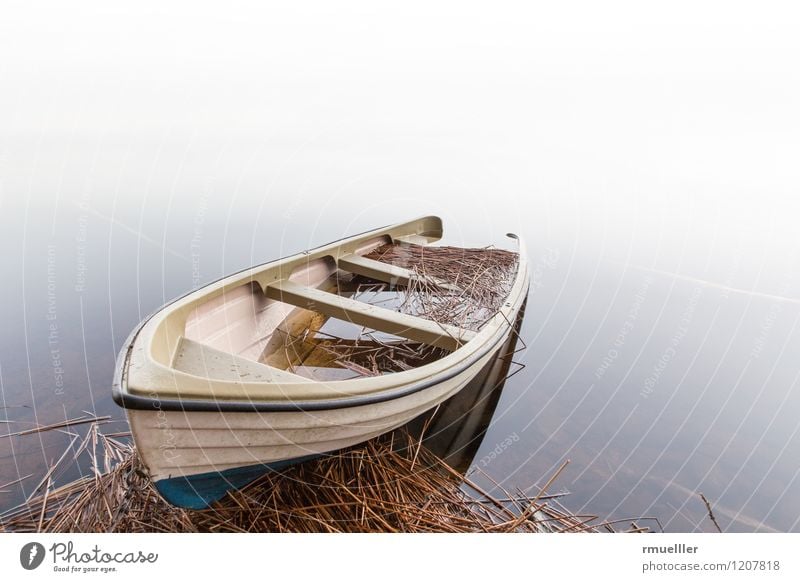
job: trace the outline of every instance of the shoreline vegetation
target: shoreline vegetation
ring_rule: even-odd
[[[127,433],[103,434],[98,428],[107,419],[95,419],[76,448],[77,435],[60,459],[48,471],[26,502],[0,515],[0,532],[429,532],[645,532],[651,529],[636,523],[649,519],[604,521],[595,516],[571,514],[559,501],[566,493],[547,493],[569,462],[562,464],[535,494],[507,490],[495,482],[491,493],[460,473],[425,447],[422,441],[403,428],[359,445],[278,472],[268,473],[246,487],[229,495],[206,510],[194,511],[173,507],[163,500],[146,477]],[[76,461],[81,454],[90,456],[91,474],[59,487],[52,487],[54,473],[61,463]]]

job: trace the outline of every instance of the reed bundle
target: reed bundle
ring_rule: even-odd
[[[173,507],[163,500],[145,476],[133,446],[116,437],[102,436],[94,426],[87,437],[88,447],[83,450],[93,457],[93,467],[106,466],[106,471],[95,470],[89,475],[57,488],[48,487],[22,505],[0,515],[0,531],[41,532],[487,532],[599,531],[611,528],[610,524],[594,523],[595,516],[573,516],[557,502],[560,495],[549,495],[543,490],[534,496],[504,492],[503,497],[495,497],[451,468],[406,431],[396,431],[351,448],[278,472],[269,473],[205,510],[191,511]]]
[[[366,257],[407,269],[416,274],[405,290],[405,300],[401,306],[401,311],[427,318],[442,324],[452,325],[475,331],[498,312],[509,293],[516,273],[518,253],[492,248],[463,248],[447,246],[425,246],[401,244],[386,244],[371,251]]]
[[[404,268],[415,274],[406,284],[395,285],[339,271],[333,278],[331,291],[368,303],[431,320],[441,324],[477,331],[500,310],[509,293],[516,274],[519,254],[492,248],[427,247],[403,244],[385,244],[371,251],[365,257]],[[325,369],[338,368],[347,370],[354,376],[374,376],[405,371],[440,359],[449,354],[448,350],[398,337],[391,337],[363,327],[348,337],[343,337],[322,326],[326,320],[310,318],[307,324],[281,330],[282,345],[276,348],[264,363],[288,369],[303,376],[310,367],[309,377],[326,380]]]

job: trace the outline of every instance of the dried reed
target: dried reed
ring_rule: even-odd
[[[373,250],[366,257],[410,270],[415,274],[405,291],[406,298],[401,307],[401,311],[430,319],[439,323],[452,325],[475,331],[498,312],[509,293],[516,274],[518,253],[492,248],[463,248],[447,246],[432,247],[399,243],[384,245]]]
[[[460,532],[588,532],[611,528],[605,523],[592,525],[593,516],[573,516],[557,502],[558,495],[547,495],[544,489],[534,496],[507,493],[497,499],[439,459],[405,431],[396,431],[352,448],[264,476],[243,489],[233,492],[207,510],[189,511],[168,505],[160,496],[144,474],[134,448],[119,439],[98,433],[94,427],[85,438],[97,440],[103,464],[110,468],[53,489],[49,476],[44,491],[20,506],[0,516],[0,531],[36,532]]]

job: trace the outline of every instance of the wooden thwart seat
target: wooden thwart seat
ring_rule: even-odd
[[[378,261],[373,259],[369,259],[359,255],[348,255],[338,259],[338,264],[339,268],[352,273],[395,285],[407,286],[414,276],[413,272],[407,269]]]
[[[366,258],[363,256],[352,254],[338,258],[338,266],[343,270],[394,285],[403,286],[408,286],[412,280],[420,278],[417,274],[408,269],[372,259]],[[429,279],[428,282],[444,289],[458,290],[457,287],[435,279]]]
[[[475,332],[448,325],[442,325],[432,321],[362,302],[284,280],[268,285],[265,292],[269,298],[324,314],[383,332],[443,348],[452,351],[458,348],[475,336]]]

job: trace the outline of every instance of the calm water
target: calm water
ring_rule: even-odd
[[[773,253],[770,240],[698,237],[691,228],[669,233],[638,228],[612,232],[601,216],[581,214],[556,226],[548,213],[565,214],[573,203],[491,194],[496,185],[484,171],[462,169],[460,181],[421,164],[419,172],[386,176],[398,164],[392,152],[357,151],[357,164],[318,144],[299,160],[261,146],[213,146],[180,135],[146,147],[108,136],[97,144],[64,144],[51,150],[33,142],[6,158],[4,191],[23,193],[4,200],[4,230],[0,421],[11,432],[88,413],[115,417],[114,430],[125,430],[124,415],[111,401],[110,386],[117,349],[132,327],[146,314],[174,296],[233,271],[356,232],[428,212],[443,215],[450,244],[500,242],[508,230],[526,236],[534,279],[521,335],[527,347],[514,358],[525,368],[511,378],[490,408],[488,428],[473,456],[473,478],[492,488],[485,473],[509,490],[543,483],[566,458],[571,463],[554,487],[572,492],[564,501],[572,511],[614,518],[654,516],[670,531],[710,530],[698,492],[713,500],[719,522],[728,531],[800,531],[798,345],[795,329],[800,311],[793,248]],[[25,497],[69,441],[65,433],[48,433],[0,439],[0,485],[34,473],[20,484],[0,489],[0,507],[6,508]],[[60,481],[75,477],[88,467],[70,467],[57,475]]]

